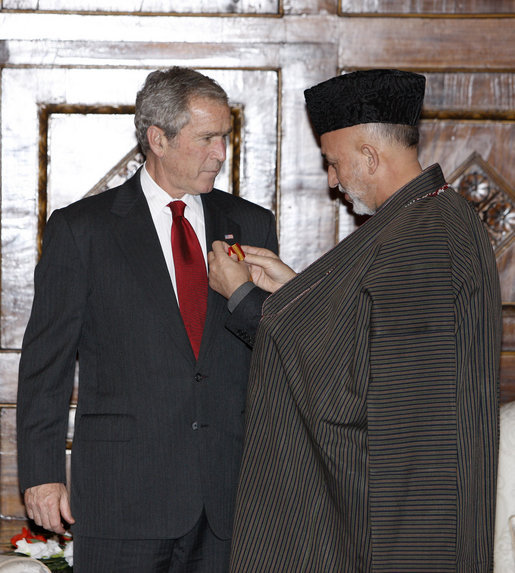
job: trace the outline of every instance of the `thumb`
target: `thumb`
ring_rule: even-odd
[[[212,243],[212,249],[215,254],[227,253],[229,245],[223,241],[217,240]]]
[[[62,516],[67,523],[71,524],[75,523],[75,519],[72,515],[69,500],[68,494],[66,494],[61,496],[60,503],[60,511]]]

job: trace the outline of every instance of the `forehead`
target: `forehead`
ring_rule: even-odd
[[[340,133],[344,130],[338,130],[325,133],[320,137],[321,151],[323,156],[333,156],[337,155],[338,151],[344,146],[345,140],[345,135]]]
[[[228,105],[216,99],[195,97],[190,100],[188,108],[189,110],[190,120],[187,125],[191,125],[198,129],[202,129],[205,126],[209,126],[209,130],[214,127],[223,131],[230,128],[231,117],[230,116],[230,109]]]
[[[360,129],[358,125],[324,133],[320,138],[321,151],[324,156],[334,156],[347,149],[352,145]]]

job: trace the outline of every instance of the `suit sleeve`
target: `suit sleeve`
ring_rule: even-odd
[[[253,347],[257,331],[262,315],[262,305],[271,293],[269,293],[257,287],[251,290],[239,303],[234,309],[230,317],[226,323],[226,328],[246,343],[248,346]],[[263,228],[266,229],[265,237],[262,244],[257,243],[255,246],[265,247],[278,255],[278,243],[276,231],[275,217],[269,212],[267,223]]]
[[[23,341],[19,372],[17,411],[17,426],[19,483],[22,491],[32,486],[52,482],[66,482],[65,459],[65,447],[68,422],[69,402],[73,387],[78,345],[87,296],[87,276],[72,233],[68,224],[60,211],[55,211],[49,219],[45,231],[42,256],[35,270],[35,291],[32,311]]]
[[[257,331],[262,315],[262,305],[266,299],[271,294],[255,286],[235,308],[230,317],[226,323],[226,327],[237,336],[245,342],[248,346],[253,347]]]

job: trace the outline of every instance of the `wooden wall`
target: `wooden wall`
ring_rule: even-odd
[[[342,71],[368,68],[393,67],[425,73],[428,84],[422,124],[421,161],[424,167],[440,161],[448,179],[475,204],[491,234],[501,276],[504,307],[502,400],[515,400],[515,289],[514,236],[515,60],[515,0],[463,0],[459,3],[442,0],[99,0],[0,0],[1,248],[0,381],[0,546],[25,518],[17,489],[14,423],[19,350],[32,299],[32,276],[44,223],[51,210],[123,180],[142,162],[135,145],[131,116],[135,93],[150,70],[177,64],[195,67],[215,77],[230,94],[235,129],[228,162],[217,184],[276,211],[282,257],[299,271],[360,224],[340,197],[329,192],[320,154],[305,113],[303,90]]]

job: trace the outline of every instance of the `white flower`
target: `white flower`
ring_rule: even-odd
[[[26,539],[21,539],[16,542],[16,547],[15,552],[19,552],[32,557],[37,558],[41,557],[46,550],[46,543],[40,542],[28,543]]]
[[[73,565],[73,541],[66,543],[64,550],[64,557],[69,566],[72,567]]]
[[[57,541],[53,540],[49,540],[46,542],[48,553],[49,553],[48,557],[59,557],[63,556],[63,551],[61,547]]]
[[[46,543],[42,542],[36,542],[30,543],[25,539],[21,539],[16,542],[16,547],[15,552],[22,553],[36,559],[47,558],[54,556],[62,556],[63,554],[60,545],[55,541],[49,539]]]

